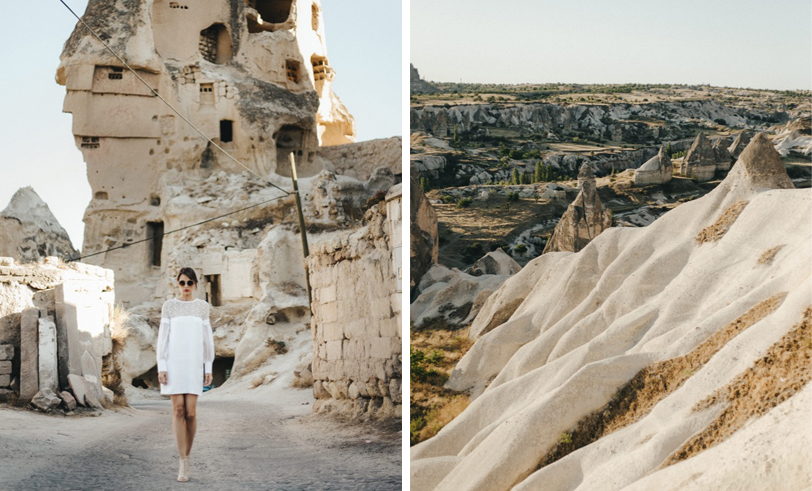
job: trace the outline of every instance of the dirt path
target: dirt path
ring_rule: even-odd
[[[401,488],[401,447],[399,435],[359,426],[349,426],[321,417],[299,417],[307,412],[308,405],[292,414],[288,407],[248,400],[213,398],[207,400],[205,393],[198,405],[198,428],[190,458],[191,474],[189,483],[176,482],[178,466],[177,453],[172,430],[170,401],[162,399],[144,399],[132,404],[132,409],[107,410],[99,417],[74,417],[50,416],[14,408],[0,408],[0,490],[93,490],[138,491],[180,489],[221,490],[390,490]]]

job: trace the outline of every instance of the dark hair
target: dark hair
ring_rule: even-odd
[[[182,275],[185,275],[192,280],[193,283],[197,284],[198,280],[195,272],[192,268],[188,267],[184,267],[180,269],[177,278],[178,281]]]

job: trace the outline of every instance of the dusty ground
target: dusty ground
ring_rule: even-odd
[[[198,428],[190,457],[191,469],[189,482],[177,482],[178,458],[173,432],[170,401],[154,395],[132,399],[130,409],[107,410],[98,416],[72,417],[48,415],[0,405],[0,489],[5,491],[28,490],[96,490],[137,491],[179,489],[224,490],[401,490],[401,434],[382,427],[352,425],[322,416],[309,416],[313,398],[309,390],[284,390],[262,387],[249,392],[209,392],[198,398]]]

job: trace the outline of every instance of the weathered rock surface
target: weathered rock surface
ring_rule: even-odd
[[[604,207],[598,195],[592,168],[587,164],[583,164],[578,179],[581,188],[575,200],[570,204],[557,225],[552,236],[545,246],[543,254],[562,251],[577,252],[584,248],[592,240],[611,226],[612,219],[610,211]]]
[[[26,187],[20,189],[15,193],[7,207],[0,214],[0,257],[11,257],[22,262],[33,262],[49,256],[66,257],[71,257],[77,254],[67,233],[54,216],[48,207],[31,187]]]
[[[471,392],[473,402],[434,437],[411,448],[413,490],[602,489],[714,489],[732,484],[741,490],[804,489],[811,485],[812,467],[805,450],[811,441],[807,423],[812,417],[812,388],[808,368],[809,347],[794,340],[808,339],[812,312],[812,258],[808,255],[812,242],[808,210],[812,209],[812,190],[792,188],[776,152],[764,134],[755,137],[721,184],[704,197],[674,208],[646,228],[614,228],[604,232],[580,252],[546,254],[534,260],[492,295],[478,317],[506,319],[481,336],[453,370],[447,387]],[[608,413],[610,428],[585,441]],[[575,446],[571,453],[551,454],[571,443]],[[700,435],[717,435],[684,447]],[[751,466],[753,461],[775,462],[774,466]],[[688,453],[673,464],[669,459],[684,450]],[[805,213],[786,213],[787,208]]]
[[[734,160],[738,159],[740,155],[748,145],[751,139],[750,133],[743,131],[738,133],[732,144],[729,146],[728,151],[730,155]]]
[[[426,198],[416,178],[412,176],[410,180],[410,290],[413,295],[420,279],[438,260],[439,249],[437,216],[432,206]]]
[[[514,259],[504,252],[500,247],[495,250],[488,253],[477,261],[468,269],[467,273],[473,276],[492,275],[512,275],[521,270],[521,266]]]
[[[437,264],[434,264],[420,283],[419,294],[410,307],[410,317],[415,327],[419,328],[441,319],[446,325],[463,326],[471,323],[490,295],[508,279],[510,275],[501,275],[487,274],[475,276]]]
[[[332,146],[320,147],[317,152],[317,157],[327,160],[331,165],[325,165],[325,168],[330,168],[333,172],[363,181],[369,179],[377,168],[388,168],[394,174],[402,174],[402,137],[392,137]]]
[[[700,181],[707,181],[713,179],[716,169],[716,157],[710,141],[706,136],[704,132],[700,132],[697,136],[680,165],[680,175]]]
[[[633,182],[637,186],[658,185],[663,184],[671,180],[673,172],[673,166],[670,157],[665,154],[664,147],[661,147],[658,155],[650,159],[634,172]]]

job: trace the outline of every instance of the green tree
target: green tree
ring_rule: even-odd
[[[672,149],[670,142],[668,143],[667,143],[664,149],[664,154],[670,158],[671,158],[673,152]]]
[[[543,167],[541,161],[537,161],[535,164],[534,177],[534,182],[539,182],[543,181]]]
[[[520,184],[520,179],[518,169],[514,167],[513,172],[512,170],[511,184]]]
[[[427,177],[421,177],[420,180],[421,187],[424,193],[426,193],[430,190],[430,186],[429,181]]]

